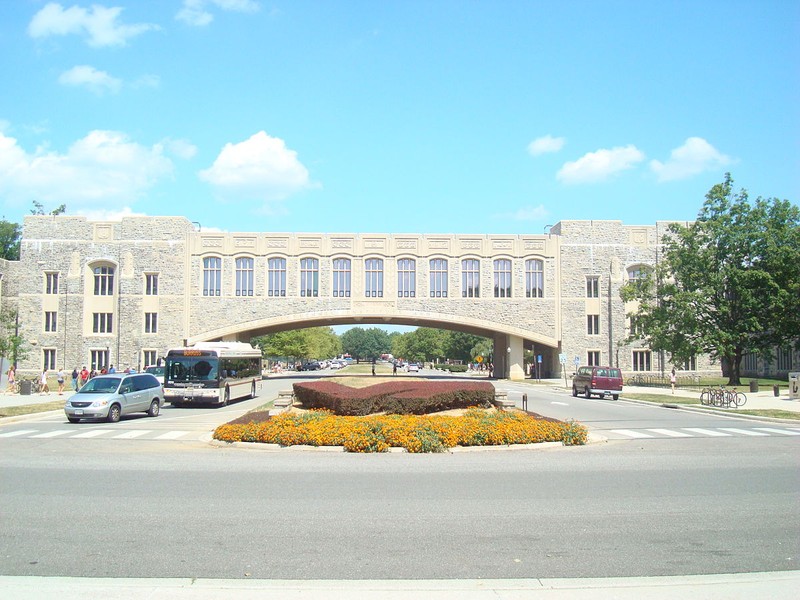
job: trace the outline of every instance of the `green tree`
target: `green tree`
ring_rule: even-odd
[[[639,307],[633,315],[646,343],[655,351],[666,351],[674,362],[681,362],[698,353],[708,353],[722,362],[731,385],[740,385],[740,368],[742,356],[749,350],[768,354],[773,347],[800,340],[800,209],[786,200],[758,198],[752,205],[746,191],[734,192],[730,174],[726,174],[723,182],[712,187],[695,222],[687,226],[671,223],[663,240],[663,251],[656,270],[644,278],[624,285],[621,294],[624,301],[638,301]]]
[[[454,331],[446,330],[444,334],[442,345],[443,353],[446,358],[466,362],[471,362],[473,358],[472,349],[484,338],[474,335],[458,331]]]
[[[24,341],[22,337],[18,334],[17,317],[17,310],[10,308],[5,308],[0,311],[0,358],[4,359],[8,359],[11,364],[17,364],[18,361],[27,357],[27,350],[23,347]]]
[[[412,361],[433,361],[444,356],[443,345],[444,335],[444,331],[437,329],[420,327],[415,330],[405,333],[406,341],[406,353],[405,358]]]
[[[22,230],[19,224],[9,222],[4,219],[0,221],[0,257],[9,260],[19,260],[20,254],[20,242]]]
[[[66,213],[66,205],[62,204],[50,212],[46,214],[44,209],[43,204],[37,201],[33,201],[34,208],[30,211],[31,214],[36,215],[43,215],[47,214],[55,216]]]
[[[265,355],[277,357],[287,357],[305,359],[321,359],[331,357],[341,353],[341,344],[338,337],[330,327],[315,327],[274,333],[254,338],[253,343],[257,344]]]
[[[354,327],[344,332],[341,337],[342,348],[344,352],[351,354],[358,361],[362,359],[370,360],[378,358],[382,354],[391,352],[391,344],[388,333],[384,330],[376,327],[366,329],[359,327]]]

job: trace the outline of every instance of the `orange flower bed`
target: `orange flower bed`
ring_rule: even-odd
[[[520,412],[489,412],[479,409],[469,409],[464,416],[408,415],[377,415],[361,417],[349,417],[337,416],[328,411],[316,410],[300,414],[286,413],[262,422],[227,424],[218,427],[214,433],[214,439],[229,442],[239,441],[269,443],[282,445],[343,446],[348,452],[386,452],[392,447],[403,447],[409,452],[440,452],[456,446],[478,446],[520,444],[560,441],[566,445],[581,445],[586,443],[587,431],[585,427],[573,422],[562,422],[539,419]]]

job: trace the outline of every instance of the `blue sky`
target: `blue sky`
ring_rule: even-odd
[[[183,215],[207,228],[237,231],[440,233],[543,233],[545,226],[567,219],[620,219],[632,225],[695,218],[708,189],[728,172],[752,195],[800,200],[800,3],[793,1],[436,1],[100,0],[58,3],[33,0],[0,2],[0,215],[19,222],[38,200],[48,211],[65,202],[68,213],[108,219],[122,214]]]

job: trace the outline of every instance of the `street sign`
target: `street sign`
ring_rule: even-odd
[[[482,363],[483,361],[483,357],[481,356],[479,356],[475,359],[477,363]]]
[[[560,353],[559,356],[559,362],[562,364],[566,364],[567,360],[567,355],[564,353]]]
[[[542,363],[542,358],[543,358],[541,354],[540,354],[538,355],[537,356],[537,363]]]
[[[580,364],[580,358],[579,356],[575,356],[574,361],[575,366],[579,366]]]

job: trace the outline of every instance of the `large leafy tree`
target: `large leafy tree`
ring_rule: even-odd
[[[358,360],[365,359],[370,360],[378,358],[381,354],[390,353],[392,345],[388,333],[384,330],[376,327],[368,328],[354,327],[344,332],[341,337],[341,342],[343,351],[352,355]]]
[[[328,358],[339,354],[341,350],[341,344],[338,337],[329,326],[285,331],[258,337],[253,340],[261,349],[266,356],[288,357],[304,359],[315,358]]]
[[[675,363],[698,353],[707,353],[720,359],[729,379],[729,385],[739,385],[741,359],[748,352],[769,353],[774,347],[800,341],[800,209],[786,200],[758,198],[754,203],[750,202],[746,190],[734,191],[731,175],[727,173],[723,182],[711,188],[696,221],[690,225],[672,224],[663,240],[663,253],[654,273],[622,287],[622,298],[627,301],[636,300],[639,304],[634,316],[647,344],[654,350],[668,352]]]
[[[10,222],[4,219],[0,221],[0,257],[9,260],[19,260],[20,252],[20,240],[22,233],[21,225]]]

